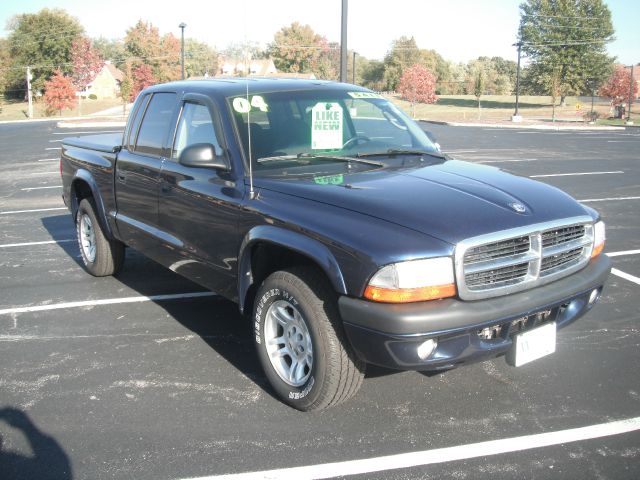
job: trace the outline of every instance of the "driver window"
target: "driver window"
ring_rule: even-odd
[[[379,140],[398,147],[411,147],[412,143],[411,136],[404,122],[391,112],[387,110],[381,110],[375,103],[360,99],[354,99],[345,101],[358,136],[366,138],[372,141]]]
[[[172,155],[172,159],[177,159],[184,148],[197,143],[209,143],[213,145],[217,156],[222,156],[223,153],[216,135],[212,119],[208,108],[204,105],[188,102],[184,104],[176,133]]]

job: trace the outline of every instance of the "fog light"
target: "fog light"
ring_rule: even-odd
[[[429,339],[418,346],[417,351],[418,356],[422,360],[426,359],[433,353],[437,346],[437,339]]]
[[[591,293],[588,301],[589,305],[593,305],[598,299],[600,295],[600,289],[594,289]]]

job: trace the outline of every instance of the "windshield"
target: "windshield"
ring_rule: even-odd
[[[254,175],[281,175],[332,174],[354,169],[359,171],[385,167],[385,162],[394,162],[399,155],[439,154],[437,149],[422,129],[393,104],[373,92],[307,90],[269,93],[258,93],[228,98],[247,161],[250,150]]]

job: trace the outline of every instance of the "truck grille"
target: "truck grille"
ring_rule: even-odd
[[[577,217],[561,221],[535,225],[477,237],[463,241],[456,248],[456,272],[459,294],[461,298],[470,300],[497,296],[527,289],[564,277],[585,266],[590,257],[593,244],[593,228],[592,219],[588,217]]]

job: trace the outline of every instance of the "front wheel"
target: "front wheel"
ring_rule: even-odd
[[[323,275],[313,268],[299,267],[275,272],[264,281],[258,290],[253,313],[255,341],[259,358],[268,380],[279,397],[286,403],[302,411],[320,410],[343,402],[355,395],[363,382],[365,366],[357,357],[347,342],[338,313],[334,294]]]
[[[124,244],[116,240],[110,240],[105,236],[96,214],[95,202],[90,198],[85,198],[80,202],[76,217],[76,229],[78,244],[83,262],[87,270],[94,276],[106,276],[115,274],[119,272],[124,262]]]

